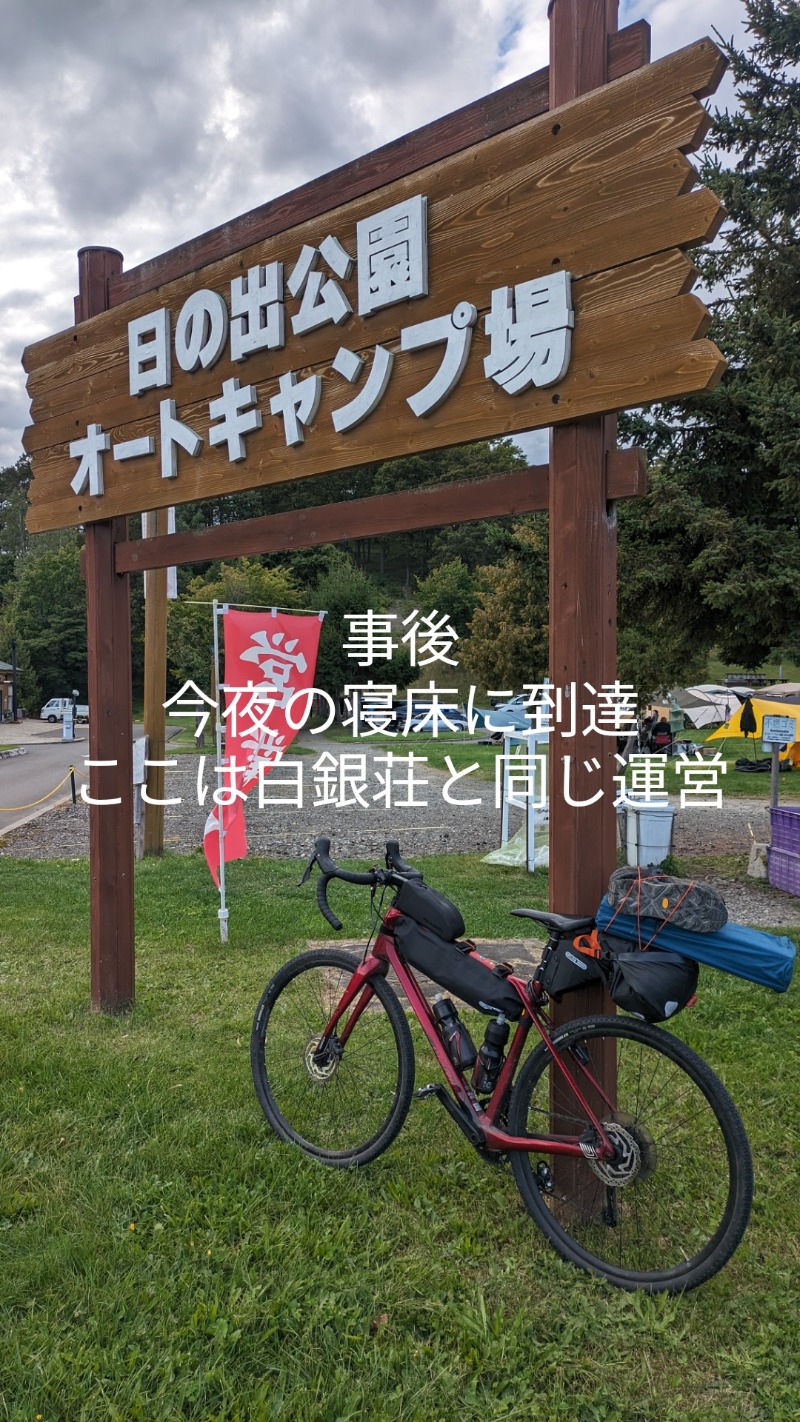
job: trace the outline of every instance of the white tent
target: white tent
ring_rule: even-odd
[[[787,697],[800,695],[800,682],[790,682],[786,681],[762,688],[755,694],[761,698],[773,700]]]
[[[733,688],[714,684],[701,684],[686,689],[683,698],[678,698],[686,717],[696,729],[726,722],[739,708],[744,698],[753,694],[748,688],[742,687]]]

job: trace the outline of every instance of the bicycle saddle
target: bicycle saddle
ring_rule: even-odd
[[[583,930],[594,926],[595,920],[593,916],[569,916],[523,908],[510,910],[514,916],[529,918],[561,933],[568,934],[575,934]]]

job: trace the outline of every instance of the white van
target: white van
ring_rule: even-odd
[[[78,722],[88,722],[89,716],[89,705],[75,705],[70,697],[56,697],[50,699],[40,711],[40,719],[55,723],[62,720],[67,709],[72,706],[74,719]]]

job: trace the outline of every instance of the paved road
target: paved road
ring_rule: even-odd
[[[63,778],[71,764],[84,771],[83,760],[89,754],[88,733],[82,727],[75,742],[38,743],[29,741],[25,743],[26,755],[0,759],[0,835],[36,814],[40,806],[28,809],[14,809],[10,807],[27,806],[44,796]],[[48,807],[70,797],[70,785],[68,780],[60,791],[45,803]],[[0,742],[4,739],[5,728],[0,728]],[[7,740],[11,741],[13,736],[9,733]]]

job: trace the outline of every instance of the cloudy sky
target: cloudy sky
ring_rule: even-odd
[[[72,325],[78,248],[87,244],[117,247],[129,267],[548,63],[547,0],[0,0],[0,467],[17,459],[29,409],[19,357],[26,344]],[[742,35],[742,0],[621,0],[621,25],[643,16],[652,23],[654,59],[713,31]]]

